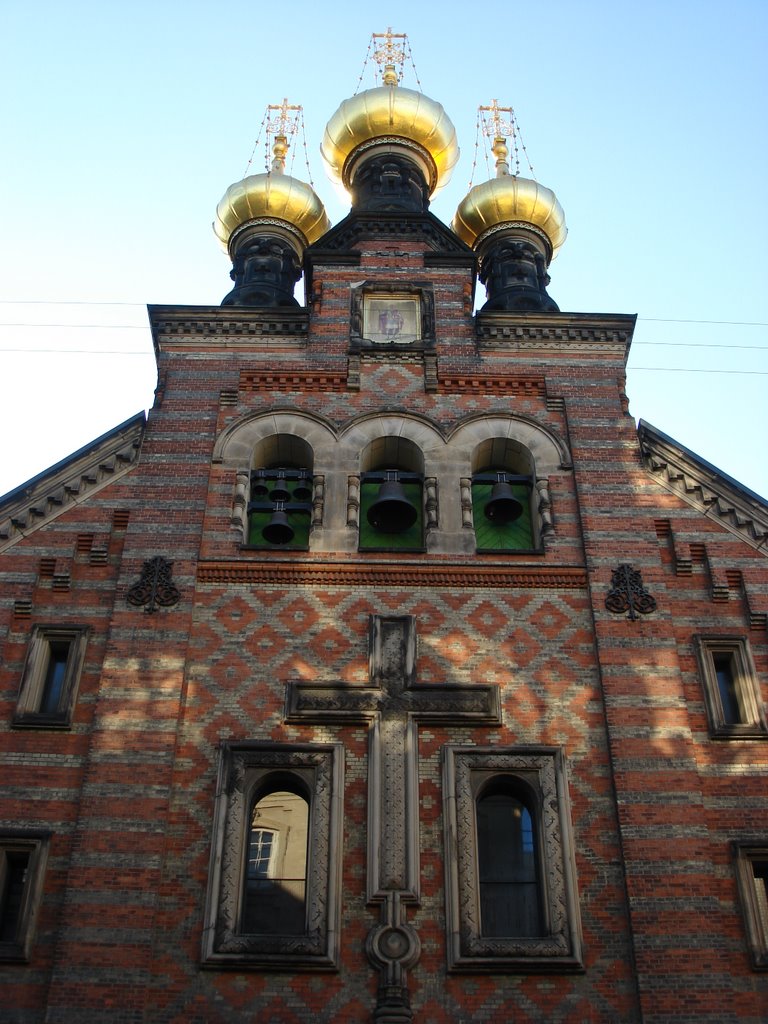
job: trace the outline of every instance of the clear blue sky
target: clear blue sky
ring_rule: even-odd
[[[434,200],[432,211],[449,223],[472,174],[477,106],[494,98],[515,108],[538,180],[555,190],[566,212],[570,236],[551,269],[551,294],[562,310],[639,314],[628,379],[631,413],[649,421],[756,491],[768,496],[768,321],[766,161],[768,6],[764,0],[736,0],[727,5],[700,0],[518,4],[488,0],[480,5],[390,2],[381,8],[346,2],[273,5],[160,0],[116,2],[6,0],[0,9],[0,130],[5,154],[0,164],[0,421],[5,442],[0,468],[2,494],[151,403],[155,377],[145,303],[218,304],[230,287],[228,261],[218,248],[210,226],[216,204],[228,185],[242,176],[268,102],[303,103],[312,177],[334,223],[347,212],[326,179],[318,151],[325,124],[342,99],[355,92],[371,31],[407,31],[423,90],[444,105],[457,128],[462,155],[450,185]],[[487,176],[481,154],[474,182]],[[300,152],[293,173],[306,176]]]

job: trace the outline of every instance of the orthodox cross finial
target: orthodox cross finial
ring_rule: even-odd
[[[520,172],[520,149],[523,151],[531,176],[535,178],[533,168],[528,157],[514,110],[511,106],[500,106],[497,99],[493,99],[489,105],[479,105],[478,110],[478,138],[480,133],[492,140],[491,151],[496,159],[496,176],[499,177],[513,173],[517,176]],[[508,160],[509,152],[506,141],[511,138],[514,150],[514,172],[510,172]]]
[[[300,126],[302,106],[289,104],[286,97],[281,104],[269,104],[267,108],[266,131],[274,140],[272,149],[273,155],[271,170],[276,173],[283,173],[285,168],[286,156],[289,147],[288,136],[296,134]]]
[[[406,56],[406,44],[407,36],[403,33],[393,33],[391,27],[388,27],[386,33],[372,33],[372,39],[375,45],[377,40],[384,40],[383,44],[377,46],[373,53],[373,60],[383,68],[382,80],[385,85],[397,85],[400,79]],[[402,40],[402,43],[395,43],[395,40]],[[398,65],[400,69],[400,75],[398,71]]]

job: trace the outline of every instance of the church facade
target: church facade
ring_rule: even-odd
[[[218,206],[215,230],[232,257],[234,286],[220,306],[154,306],[149,309],[159,371],[155,405],[0,500],[0,972],[4,1021],[23,1022],[479,1022],[755,1022],[768,1017],[768,723],[768,505],[658,429],[631,419],[623,382],[634,317],[561,312],[548,292],[548,264],[565,236],[564,215],[552,191],[511,171],[498,109],[493,145],[498,176],[470,191],[449,228],[429,212],[429,198],[459,156],[452,124],[439,104],[400,85],[395,64],[384,61],[383,84],[344,102],[327,126],[322,155],[352,196],[349,216],[331,227],[313,189],[285,173],[286,123],[275,134],[272,170],[232,185]],[[306,303],[292,298],[302,274]],[[474,312],[478,281],[487,301]]]

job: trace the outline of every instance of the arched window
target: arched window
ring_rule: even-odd
[[[248,504],[247,544],[254,547],[307,550],[309,543],[313,494],[312,449],[303,439],[290,435],[279,434],[265,439],[258,445],[253,457],[253,468],[250,475],[250,500]]]
[[[254,801],[247,845],[241,928],[242,933],[269,935],[302,935],[306,928],[306,897],[309,803],[303,794],[282,788],[273,788],[267,783]],[[285,786],[285,781],[273,785]]]
[[[481,934],[487,937],[536,936],[542,934],[542,922],[535,812],[530,805],[531,801],[502,782],[485,788],[478,797],[476,814],[481,923]]]
[[[522,445],[509,438],[491,438],[478,445],[473,458],[472,495],[473,517],[477,550],[491,552],[534,549],[535,535],[532,512],[532,496],[534,477],[534,464],[529,451]]]
[[[363,453],[361,460],[360,514],[359,550],[422,550],[424,546],[423,457],[421,450],[412,442],[402,437],[384,437],[371,442]]]

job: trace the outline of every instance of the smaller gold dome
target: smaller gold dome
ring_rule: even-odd
[[[554,192],[533,180],[510,174],[503,174],[472,188],[459,205],[451,226],[453,230],[465,243],[474,248],[489,232],[508,223],[529,224],[545,235],[549,242],[553,257],[565,240],[567,232],[564,212]]]
[[[303,248],[320,238],[331,226],[322,203],[310,185],[277,171],[249,176],[230,186],[217,206],[213,229],[224,249],[228,251],[231,238],[241,229],[251,223],[275,221],[278,226],[285,226],[290,234],[297,237]]]
[[[365,91],[343,101],[326,126],[321,151],[330,178],[348,188],[356,157],[370,146],[389,143],[410,148],[429,167],[428,183],[430,194],[447,183],[459,156],[455,128],[441,105],[419,92],[392,84]]]

